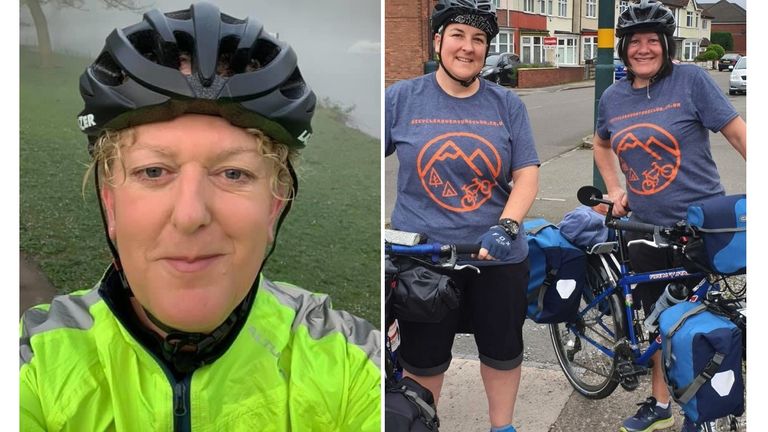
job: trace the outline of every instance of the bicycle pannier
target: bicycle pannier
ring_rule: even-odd
[[[586,267],[586,254],[563,237],[557,227],[543,219],[524,221],[523,227],[526,233],[529,249],[530,277],[528,288],[528,305],[527,316],[537,323],[553,323],[574,321],[576,317],[585,281]]]
[[[715,197],[689,206],[687,214],[687,222],[701,233],[700,237],[691,239],[685,249],[685,268],[696,271],[704,271],[726,275],[744,274],[746,270],[746,194]]]
[[[417,432],[438,431],[439,422],[432,393],[417,382],[407,377],[396,383],[387,382],[385,388],[385,432]]]
[[[709,421],[729,415],[741,415],[744,410],[744,385],[742,373],[742,331],[728,319],[707,310],[706,306],[700,303],[684,302],[667,309],[660,314],[659,327],[661,332],[663,356],[662,365],[664,376],[673,399],[680,404],[688,417],[695,422]]]

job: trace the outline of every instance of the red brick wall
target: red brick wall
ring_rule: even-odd
[[[584,69],[582,66],[574,67],[566,67],[562,66],[558,68],[542,68],[518,69],[518,88],[529,88],[542,87],[556,85],[584,80]]]
[[[385,5],[385,85],[387,86],[399,80],[411,78],[423,74],[424,63],[429,59],[431,41],[428,20],[434,0],[386,0]]]
[[[733,50],[730,52],[736,52],[742,55],[746,55],[746,24],[719,24],[711,23],[711,32],[730,32],[733,37]]]

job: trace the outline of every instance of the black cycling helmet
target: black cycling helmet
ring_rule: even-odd
[[[107,37],[105,46],[95,62],[87,68],[80,78],[80,90],[85,106],[78,118],[80,129],[89,136],[89,151],[102,131],[173,119],[185,112],[221,116],[237,127],[260,129],[274,140],[294,148],[303,148],[312,131],[310,122],[315,109],[316,96],[304,81],[297,65],[297,56],[290,46],[267,33],[261,23],[251,18],[242,20],[221,13],[215,4],[201,2],[191,5],[189,9],[166,13],[155,10],[146,13],[140,23],[121,29],[116,29]],[[182,56],[189,59],[192,74],[186,75],[179,70]]]
[[[653,82],[671,73],[674,66],[672,60],[676,51],[676,45],[672,38],[676,28],[676,23],[672,12],[659,1],[655,0],[642,0],[637,3],[631,3],[625,11],[620,14],[616,27],[616,35],[619,39],[617,49],[619,56],[627,67],[627,79],[633,81],[635,77],[630,65],[628,55],[628,42],[632,35],[639,32],[650,32],[657,33],[661,38],[664,59],[661,68],[651,80]]]
[[[668,36],[673,36],[676,26],[675,20],[672,12],[659,1],[655,0],[642,0],[638,3],[632,3],[619,15],[616,27],[616,33],[617,37],[622,37],[629,33],[635,33],[641,30],[662,33]]]
[[[438,33],[441,27],[453,22],[470,25],[486,32],[488,43],[499,33],[496,14],[496,8],[492,0],[439,0],[434,8],[431,18],[431,27],[434,34]]]

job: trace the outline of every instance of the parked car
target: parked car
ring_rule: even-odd
[[[746,94],[747,88],[747,57],[745,56],[740,58],[734,67],[731,73],[729,83],[729,94],[733,95],[739,92],[742,92]]]
[[[481,77],[502,85],[517,86],[517,69],[520,64],[520,60],[519,55],[512,53],[493,54],[486,58],[485,65],[481,71]]]
[[[614,69],[614,81],[617,81],[626,76],[626,67],[623,62],[620,58],[615,58],[613,59]]]
[[[723,55],[723,56],[718,62],[718,71],[729,70],[733,69],[733,67],[741,57],[740,54],[734,53],[728,53]]]

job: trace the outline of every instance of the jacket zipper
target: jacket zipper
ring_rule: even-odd
[[[174,431],[179,432],[191,432],[191,424],[190,401],[189,389],[191,380],[191,375],[186,375],[181,381],[173,383],[173,401],[174,423]]]

